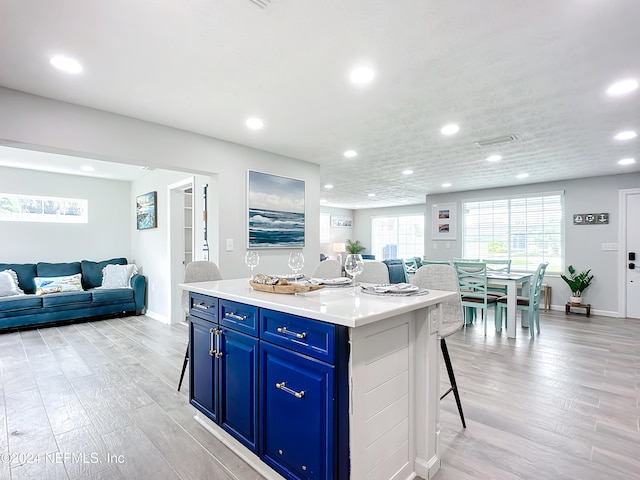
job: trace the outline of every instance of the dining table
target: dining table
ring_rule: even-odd
[[[492,284],[505,286],[507,290],[506,294],[507,298],[507,338],[516,338],[516,329],[517,299],[518,288],[522,288],[522,294],[528,297],[530,284],[533,274],[529,273],[493,273],[487,272],[487,280]],[[521,324],[528,327],[529,325],[528,313],[523,310]]]

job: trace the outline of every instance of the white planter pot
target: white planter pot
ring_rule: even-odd
[[[578,296],[579,297],[571,296],[570,298],[570,302],[576,304],[581,304],[582,297]]]

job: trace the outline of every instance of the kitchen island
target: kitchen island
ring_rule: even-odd
[[[430,291],[427,295],[401,296],[369,295],[350,288],[327,288],[303,294],[289,295],[253,291],[245,279],[182,284],[190,293],[190,402],[197,408],[196,419],[267,479],[410,479],[417,476],[431,478],[440,467],[438,452],[439,418],[439,345],[437,334],[440,303],[456,297],[454,292]]]

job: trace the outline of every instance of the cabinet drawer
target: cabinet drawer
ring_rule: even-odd
[[[192,292],[190,292],[189,303],[189,314],[193,316],[208,320],[217,323],[218,321],[218,299],[210,296]]]
[[[253,306],[221,299],[219,303],[220,324],[255,337],[258,337],[258,308]]]
[[[264,461],[288,479],[330,480],[335,478],[334,471],[335,448],[334,367],[328,364],[265,342],[261,342],[261,356],[262,388],[261,392],[262,432],[261,455]]]
[[[336,329],[334,325],[306,318],[265,309],[260,309],[261,339],[333,364],[335,360],[335,335]]]

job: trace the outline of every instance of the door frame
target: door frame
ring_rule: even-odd
[[[618,311],[621,318],[627,318],[627,313],[626,268],[622,266],[626,265],[627,241],[627,198],[631,195],[640,195],[640,188],[635,188],[631,189],[623,189],[619,191],[619,213],[620,217],[619,226],[619,253],[618,257],[619,273],[618,286],[619,284],[618,307]]]
[[[185,320],[185,316],[181,304],[182,290],[178,285],[184,281],[184,203],[184,191],[190,187],[195,190],[195,176],[190,176],[178,182],[168,185],[169,209],[168,249],[169,253],[170,288],[169,309],[169,324],[180,322]],[[192,209],[192,226],[194,218],[194,209]]]

